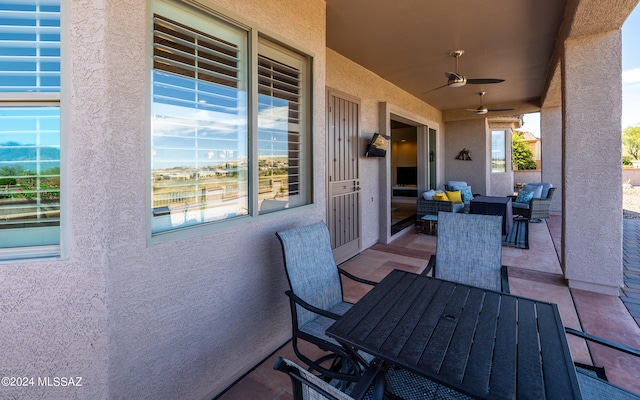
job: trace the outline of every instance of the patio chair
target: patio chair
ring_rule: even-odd
[[[295,228],[276,233],[282,247],[285,269],[290,289],[284,293],[290,298],[292,321],[292,344],[296,355],[313,370],[326,377],[348,381],[354,381],[359,378],[362,367],[368,365],[365,359],[356,359],[336,341],[325,334],[326,329],[353,305],[343,300],[341,274],[357,282],[373,285],[377,283],[356,277],[337,267],[331,250],[329,231],[323,221],[309,225]],[[314,344],[329,354],[315,360],[308,357],[302,352],[298,343],[301,340]]]
[[[523,191],[534,191],[539,188],[541,197],[533,197],[529,200],[525,202],[518,202],[518,196],[512,196],[512,209],[514,215],[520,215],[532,222],[539,222],[550,217],[550,207],[555,187],[551,187],[550,184],[545,183],[541,184],[525,184]]]
[[[502,216],[440,212],[438,216],[438,232],[436,254],[431,257],[423,274],[427,274],[433,270],[433,277],[509,293],[508,275],[507,268],[501,264],[502,250]]]
[[[598,400],[602,399],[613,400],[639,400],[640,396],[610,383],[606,380],[606,376],[597,370],[599,368],[591,368],[577,364],[576,369],[579,385],[584,400]],[[565,328],[566,332],[586,340],[594,342],[640,358],[640,350],[636,349],[614,342],[583,332],[570,328]]]
[[[340,390],[329,382],[319,378],[290,360],[278,357],[273,368],[289,375],[292,383],[294,400],[321,400],[325,399],[338,400],[358,400],[362,399],[366,396],[367,399],[374,400],[382,399],[384,394],[385,384],[384,372],[381,367],[374,364],[368,367],[358,382],[353,384],[347,388],[346,393]]]
[[[328,382],[303,369],[298,364],[279,356],[274,365],[274,369],[287,373],[290,377],[293,387],[293,400],[321,400],[328,399],[347,400],[358,399],[375,400],[383,398],[405,400],[471,400],[471,397],[406,370],[387,365],[384,367],[377,364],[371,364],[364,372],[359,380],[344,387],[341,382],[335,380]]]

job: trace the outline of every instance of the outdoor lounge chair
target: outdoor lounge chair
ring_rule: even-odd
[[[348,394],[338,389],[329,382],[325,381],[305,370],[295,363],[287,359],[279,357],[274,364],[274,369],[288,374],[292,383],[294,400],[321,400],[325,399],[338,400],[361,400],[366,394],[367,399],[375,400],[382,399],[384,394],[385,383],[384,372],[379,366],[375,365],[369,366],[359,381],[348,388]]]
[[[533,197],[528,202],[522,203],[517,201],[518,196],[512,196],[512,205],[513,215],[520,215],[534,222],[539,222],[543,219],[546,219],[550,217],[550,207],[553,195],[556,188],[552,187],[547,183],[537,185],[531,184],[526,184],[523,190],[527,191],[528,186],[541,186],[541,197]]]
[[[502,217],[490,215],[440,212],[438,216],[439,227],[437,241],[436,254],[431,257],[423,275],[433,270],[433,277],[504,292],[509,292],[507,268],[501,264],[502,250]]]
[[[611,400],[639,400],[640,396],[610,383],[603,377],[601,373],[596,373],[597,369],[592,369],[584,366],[576,365],[579,386],[584,400],[598,400],[602,399]],[[570,328],[565,328],[566,332],[592,342],[597,343],[640,358],[640,350],[635,349],[583,332]]]
[[[296,355],[313,370],[324,376],[353,382],[358,379],[362,368],[368,363],[363,359],[356,359],[336,341],[325,334],[325,330],[353,304],[344,301],[340,274],[358,282],[373,285],[377,283],[356,277],[337,267],[331,250],[329,231],[323,221],[309,225],[295,228],[276,233],[282,247],[285,269],[290,289],[284,293],[290,298],[292,321],[292,344]],[[298,345],[299,340],[307,341],[331,353],[316,360],[306,357]],[[331,362],[332,366],[325,366]]]

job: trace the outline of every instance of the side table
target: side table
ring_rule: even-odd
[[[420,225],[418,233],[422,233],[430,235],[437,235],[437,223],[438,219],[437,215],[430,215],[428,214],[423,216],[420,220]]]

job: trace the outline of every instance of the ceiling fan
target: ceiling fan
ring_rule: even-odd
[[[479,115],[487,114],[488,112],[507,111],[516,110],[513,108],[493,108],[489,109],[483,106],[483,96],[487,93],[485,92],[479,92],[480,100],[480,105],[478,108],[474,109],[467,109],[468,111],[472,111]]]
[[[446,87],[459,87],[463,86],[467,84],[491,84],[500,83],[504,81],[504,79],[488,78],[468,78],[458,72],[459,58],[464,54],[464,50],[454,50],[448,54],[456,59],[456,65],[455,72],[444,72],[448,80],[446,84],[431,90],[427,93]]]

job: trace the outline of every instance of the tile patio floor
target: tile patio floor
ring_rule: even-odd
[[[619,297],[603,295],[568,288],[562,276],[559,258],[561,220],[560,216],[553,216],[545,223],[531,223],[529,235],[530,250],[503,247],[503,264],[509,266],[509,281],[511,293],[532,298],[558,303],[563,324],[640,349],[640,328]],[[436,237],[418,234],[413,231],[403,235],[389,245],[377,244],[341,265],[344,269],[361,277],[378,281],[395,268],[419,273],[424,269],[431,254],[435,253]],[[216,399],[223,400],[285,400],[292,399],[289,377],[271,368],[278,355],[297,361],[290,344],[287,343]],[[640,394],[640,359],[614,351],[598,345],[587,345],[580,339],[568,336],[569,343],[574,361],[589,364],[604,366],[609,380],[613,383]],[[345,297],[347,301],[357,301],[367,289],[357,285],[345,283]],[[310,346],[310,351],[321,352]]]

